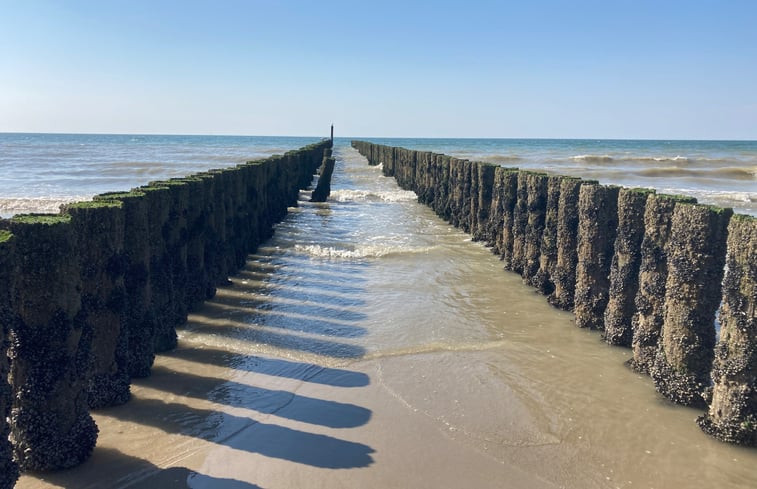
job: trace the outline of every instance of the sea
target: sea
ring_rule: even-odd
[[[183,176],[193,172],[229,166],[297,148],[319,139],[302,137],[45,134],[0,133],[0,216],[34,212],[56,213],[62,203],[88,199],[101,192],[124,190],[156,180]],[[650,187],[662,192],[684,194],[696,197],[700,202],[733,208],[736,213],[757,214],[757,141],[578,140],[556,139],[451,139],[363,138],[380,143],[440,153],[507,166],[583,177],[630,187]],[[337,138],[338,145],[349,140]]]
[[[242,268],[178,330],[179,348],[157,357],[151,378],[134,380],[128,404],[93,413],[101,433],[92,462],[54,475],[23,475],[18,489],[58,487],[105,488],[152,487],[230,488],[351,487],[531,487],[588,489],[673,487],[738,489],[757,486],[757,451],[718,442],[701,432],[694,419],[702,412],[672,405],[656,393],[650,379],[623,366],[631,350],[605,345],[599,333],[576,329],[572,314],[554,309],[479,242],[445,222],[349,146],[349,139],[337,138],[331,196],[326,203],[310,203],[308,190]],[[62,136],[0,135],[3,213],[53,211],[60,202],[210,168],[230,165],[299,147],[319,138],[167,136]],[[526,168],[532,168],[697,196],[702,201],[735,207],[738,212],[757,213],[757,142],[732,142],[403,139],[364,139]]]

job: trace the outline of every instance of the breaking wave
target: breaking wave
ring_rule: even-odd
[[[674,156],[662,156],[658,157],[650,156],[629,156],[615,157],[608,155],[599,155],[585,154],[583,155],[577,155],[570,158],[575,161],[582,161],[592,163],[606,163],[618,161],[621,162],[666,162],[683,163],[693,161],[688,157],[678,155]]]
[[[582,161],[592,163],[604,163],[614,161],[612,157],[608,155],[593,155],[587,154],[585,155],[577,155],[570,158],[575,161]]]
[[[575,161],[581,161],[589,163],[633,162],[650,163],[674,163],[679,164],[683,163],[713,165],[724,165],[745,164],[750,166],[754,164],[754,159],[732,158],[719,158],[691,157],[679,155],[673,156],[623,155],[618,155],[614,156],[608,155],[583,154],[581,155],[572,156],[568,159]]]
[[[716,169],[697,169],[677,167],[663,167],[659,168],[651,168],[638,170],[636,173],[641,176],[650,177],[701,177],[722,178],[742,180],[751,180],[755,178],[757,171],[755,168],[750,168],[728,167]]]
[[[672,194],[688,195],[696,198],[699,203],[704,204],[712,204],[724,207],[730,207],[734,209],[734,212],[753,215],[757,215],[757,209],[754,204],[757,204],[757,193],[744,191],[709,190],[705,189],[672,187],[660,188],[657,192]]]
[[[77,196],[71,196],[69,197],[12,197],[0,198],[0,216],[6,217],[10,217],[17,214],[36,213],[57,214],[61,206],[68,203],[87,200],[91,197]]]
[[[330,192],[330,198],[338,202],[412,202],[417,200],[417,196],[414,192],[405,190],[397,190],[381,192],[375,192],[364,190],[343,189]]]
[[[678,155],[674,157],[651,157],[647,156],[635,157],[628,157],[620,158],[620,160],[625,161],[631,161],[654,162],[674,162],[678,163],[685,162],[689,162],[692,160],[690,158],[683,156]]]
[[[310,245],[303,245],[297,244],[294,248],[295,251],[309,256],[315,258],[338,259],[344,259],[349,260],[360,259],[379,258],[396,255],[419,254],[427,253],[435,248],[433,246],[421,247],[415,247],[391,245],[362,245],[351,249],[332,246]]]

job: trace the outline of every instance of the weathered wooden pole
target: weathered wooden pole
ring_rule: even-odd
[[[123,404],[130,399],[130,379],[128,361],[128,332],[125,326],[126,294],[124,283],[124,215],[122,201],[86,201],[67,205],[63,211],[72,216],[71,220],[77,240],[79,266],[81,271],[81,310],[79,314],[84,324],[84,334],[91,335],[92,364],[88,380],[88,401],[91,408],[100,408]]]
[[[133,191],[121,193],[108,193],[95,196],[94,200],[118,200],[122,202],[124,217],[124,242],[123,246],[125,271],[124,280],[126,295],[126,308],[123,327],[127,333],[127,359],[129,376],[135,378],[149,377],[154,358],[155,317],[151,308],[150,249],[147,201],[143,192]]]
[[[13,487],[19,475],[18,468],[13,459],[12,448],[8,438],[10,428],[7,419],[10,413],[12,397],[10,386],[7,382],[9,366],[7,352],[11,324],[14,322],[15,309],[15,283],[17,271],[17,261],[15,255],[15,237],[8,231],[0,230],[0,488],[4,489]]]
[[[504,269],[510,270],[513,254],[513,244],[514,240],[513,227],[517,197],[517,188],[519,171],[514,168],[503,168],[498,170],[496,174],[497,178],[495,183],[498,195],[498,204],[502,210],[501,227],[496,234],[494,246],[496,252],[504,263]]]
[[[528,175],[527,182],[527,210],[528,214],[526,226],[524,232],[524,242],[521,274],[525,283],[531,284],[539,269],[540,261],[540,254],[547,207],[548,181],[547,174],[533,172]]]
[[[475,225],[472,230],[473,238],[476,241],[483,241],[487,243],[491,242],[492,236],[489,234],[492,228],[490,224],[493,195],[494,179],[496,167],[495,165],[484,163],[478,163],[477,167],[478,175],[478,181],[477,210],[474,217]]]
[[[319,175],[317,184],[311,195],[311,202],[325,202],[329,196],[331,188],[330,185],[335,163],[335,159],[330,156],[330,150],[329,152],[329,156],[324,155],[323,161],[319,171]]]
[[[605,309],[608,301],[610,284],[609,275],[614,249],[617,227],[617,200],[619,187],[600,185],[581,185],[579,198],[578,261],[574,302],[574,312],[577,326],[594,330],[603,330]]]
[[[723,283],[723,298],[719,316],[721,327],[719,343],[716,348],[715,359],[712,371],[713,391],[708,413],[698,420],[700,427],[709,434],[723,441],[753,446],[757,446],[757,219],[751,216],[737,215],[731,219],[728,230],[727,251],[727,270]]]
[[[578,261],[578,233],[579,215],[578,204],[581,185],[597,183],[593,181],[584,181],[579,178],[566,177],[561,181],[558,209],[557,238],[557,259],[551,279],[554,285],[554,290],[547,298],[549,303],[555,307],[569,311],[573,309],[575,292],[576,272]]]
[[[641,246],[644,235],[644,215],[647,196],[654,191],[647,189],[630,189],[622,188],[618,196],[618,227],[614,255],[611,262],[609,299],[604,316],[604,338],[607,344],[630,347],[632,342],[632,319],[635,312],[635,299],[638,289],[641,258]]]
[[[525,252],[525,233],[528,220],[528,178],[529,172],[521,170],[517,175],[517,182],[516,199],[513,211],[513,217],[511,230],[512,240],[512,250],[509,261],[505,256],[505,269],[513,271],[519,274],[523,271]]]
[[[648,374],[656,355],[664,318],[665,287],[668,271],[668,260],[667,256],[673,210],[678,202],[696,203],[695,199],[682,196],[662,194],[649,194],[645,205],[644,222],[644,235],[641,246],[641,256],[638,291],[635,300],[635,312],[632,319],[633,340],[632,338],[633,358],[628,362],[630,367],[638,372]]]
[[[531,285],[544,295],[550,295],[554,290],[554,284],[553,279],[557,263],[557,233],[559,213],[559,204],[560,188],[562,180],[567,177],[557,175],[548,176],[547,189],[546,209],[544,221],[544,228],[541,238],[539,260],[539,268],[535,275],[531,280]]]
[[[710,382],[710,372],[714,356],[715,334],[715,315],[721,300],[721,284],[725,262],[727,226],[733,210],[694,204],[677,204],[673,212],[668,257],[668,274],[666,282],[664,319],[661,338],[654,364],[650,370],[656,389],[667,398],[679,404],[705,407],[703,395]]]
[[[40,471],[63,469],[80,464],[90,456],[95,445],[98,429],[89,413],[87,379],[89,373],[91,338],[83,334],[80,267],[77,258],[77,243],[70,215],[22,215],[10,219],[10,230],[17,239],[16,253],[20,267],[16,282],[17,298],[17,314],[12,329],[13,339],[9,353],[11,359],[10,378],[14,396],[11,411],[11,439],[15,458],[23,470]]]

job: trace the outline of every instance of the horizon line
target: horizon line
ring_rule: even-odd
[[[441,136],[339,136],[335,135],[334,139],[415,139],[438,140],[538,140],[597,141],[688,141],[711,142],[757,142],[757,139],[704,138],[700,139],[644,137],[640,138],[636,137],[517,137],[487,136],[481,137],[465,136],[461,137]],[[180,137],[184,136],[195,137],[254,137],[315,138],[328,139],[328,136],[303,135],[243,134],[179,133],[103,132],[68,132],[64,131],[58,132],[0,131],[0,135],[51,135],[74,136],[165,136]]]

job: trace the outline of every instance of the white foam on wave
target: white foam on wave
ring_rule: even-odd
[[[757,193],[745,191],[731,191],[711,190],[691,188],[662,188],[658,190],[661,193],[687,195],[696,198],[699,203],[704,204],[712,204],[724,207],[732,207],[736,213],[744,213],[757,216]]]
[[[0,216],[9,217],[18,214],[34,213],[53,214],[57,214],[62,205],[74,202],[90,200],[91,198],[87,196],[72,196],[68,197],[10,197],[0,198]]]
[[[331,191],[330,198],[338,202],[374,202],[378,201],[387,202],[411,202],[417,200],[417,196],[414,192],[405,190],[381,191],[377,192],[359,189],[342,189]]]
[[[314,258],[339,259],[345,259],[350,260],[359,259],[380,258],[388,256],[406,254],[420,254],[429,252],[434,248],[433,246],[419,247],[415,247],[377,244],[373,245],[362,245],[352,249],[331,246],[311,245],[302,245],[298,244],[293,248],[296,252],[304,254]]]
[[[585,154],[569,157],[575,161],[581,161],[591,163],[607,163],[620,161],[625,162],[654,162],[659,163],[663,162],[682,163],[687,163],[692,160],[688,157],[679,155],[673,156],[638,156],[630,155],[618,156],[604,155]]]
[[[612,157],[608,155],[597,155],[586,154],[573,156],[570,158],[575,161],[583,161],[593,163],[598,163],[609,162],[614,161]]]
[[[644,161],[648,161],[663,162],[667,161],[674,162],[689,162],[690,160],[689,158],[684,156],[677,155],[674,157],[650,157],[628,158],[625,159]]]

